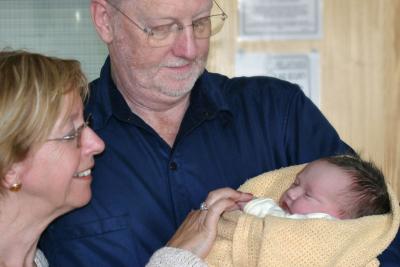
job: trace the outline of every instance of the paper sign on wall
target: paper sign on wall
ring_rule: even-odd
[[[289,81],[298,84],[307,96],[319,107],[319,76],[320,72],[319,61],[319,54],[316,52],[301,54],[276,54],[254,53],[238,52],[236,56],[236,76],[270,76]]]
[[[322,37],[322,0],[239,0],[239,33],[240,39],[248,39],[252,40],[263,39],[278,39],[282,40],[287,39],[317,39]]]

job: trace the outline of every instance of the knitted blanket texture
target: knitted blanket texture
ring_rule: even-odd
[[[262,266],[330,266],[378,266],[379,262],[376,257],[385,250],[394,238],[398,230],[400,220],[398,199],[388,184],[389,193],[391,200],[392,210],[391,214],[368,216],[356,219],[343,220],[313,219],[296,220],[271,216],[260,218],[237,211],[224,213],[219,222],[217,240],[212,250],[206,259],[207,265],[216,267],[241,266],[249,267]],[[298,165],[265,173],[247,181],[238,190],[252,193],[257,197],[269,197],[278,202],[279,197],[294,180],[296,175],[305,165]]]

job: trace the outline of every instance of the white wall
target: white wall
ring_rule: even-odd
[[[90,81],[98,76],[100,69],[107,54],[107,50],[105,45],[101,41],[97,35],[92,24],[89,12],[89,0],[0,0],[0,51],[5,48],[22,49],[38,52],[60,57],[78,59],[82,64],[83,68]]]

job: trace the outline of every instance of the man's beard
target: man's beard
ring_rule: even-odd
[[[173,77],[173,80],[178,81],[184,81],[184,84],[179,88],[177,88],[172,85],[164,84],[161,80],[155,81],[155,86],[157,91],[158,91],[164,95],[172,97],[180,97],[185,95],[189,93],[193,88],[197,80],[204,71],[205,67],[205,59],[200,58],[192,62],[192,69],[190,72],[182,74],[178,74]],[[174,67],[181,66],[188,63],[187,61],[183,62],[180,63],[176,62],[173,63],[161,64],[160,67]]]

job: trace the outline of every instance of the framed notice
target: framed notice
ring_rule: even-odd
[[[302,39],[317,39],[322,37],[322,10],[323,0],[239,0],[239,38],[245,40],[279,40]]]
[[[289,81],[290,82],[298,84],[307,96],[318,106],[320,105],[319,95],[320,87],[319,79],[320,73],[319,54],[316,52],[301,54],[276,54],[254,53],[247,53],[242,51],[237,53],[236,58],[236,76],[270,76]]]

